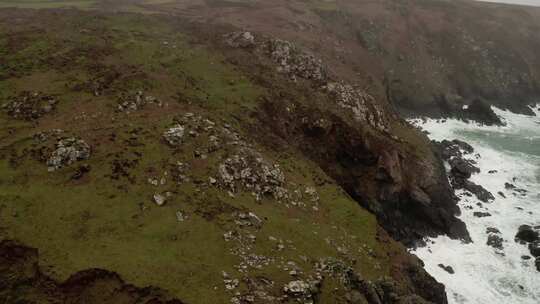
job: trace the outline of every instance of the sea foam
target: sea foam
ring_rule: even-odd
[[[540,303],[540,274],[534,266],[534,258],[525,261],[521,256],[530,255],[526,246],[515,242],[514,238],[519,226],[523,224],[540,225],[540,106],[533,109],[538,116],[525,116],[493,108],[497,115],[504,119],[506,126],[485,126],[453,119],[443,120],[428,119],[424,120],[416,119],[409,122],[428,132],[430,138],[435,140],[456,139],[464,140],[473,146],[475,150],[474,154],[467,157],[475,160],[481,172],[472,176],[470,180],[483,186],[497,198],[491,203],[483,203],[463,190],[457,191],[461,212],[460,219],[466,223],[473,242],[468,244],[442,236],[428,240],[428,245],[412,251],[425,262],[425,267],[428,272],[445,285],[450,303],[472,303],[479,304],[512,303],[535,304]],[[488,236],[486,230],[490,227],[498,229],[503,240],[503,250],[498,250],[486,244]],[[505,187],[505,183],[511,183],[528,191],[523,195]],[[492,216],[482,217],[474,217],[473,212],[488,212]],[[452,267],[456,273],[451,274],[442,269],[439,264]]]

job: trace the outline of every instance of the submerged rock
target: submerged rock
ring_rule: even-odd
[[[48,171],[54,171],[66,166],[70,165],[77,161],[88,159],[90,157],[91,151],[90,146],[84,141],[74,137],[62,139],[56,144],[56,150],[53,151],[51,155],[47,161]]]
[[[455,273],[454,269],[450,266],[446,266],[443,264],[438,264],[438,266],[450,274],[454,274]]]
[[[504,241],[503,238],[496,234],[493,234],[489,235],[486,243],[487,245],[492,247],[496,249],[502,250],[504,249],[503,244]]]

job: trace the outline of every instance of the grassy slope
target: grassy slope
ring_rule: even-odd
[[[237,127],[266,91],[250,82],[248,77],[224,62],[221,55],[191,43],[181,29],[162,18],[122,15],[107,16],[67,12],[60,15],[3,11],[0,28],[1,69],[0,98],[2,103],[24,90],[39,91],[59,97],[60,105],[56,112],[36,122],[19,122],[0,112],[0,238],[16,239],[40,250],[40,261],[49,275],[63,280],[73,272],[87,268],[98,267],[118,272],[124,279],[134,284],[159,286],[190,303],[226,303],[232,295],[224,289],[221,272],[226,271],[240,278],[233,266],[239,262],[229,251],[233,245],[224,241],[223,233],[236,228],[231,214],[236,210],[250,211],[267,220],[260,231],[255,231],[257,238],[253,251],[283,261],[295,261],[307,274],[313,267],[313,261],[326,257],[336,257],[349,261],[356,260],[356,269],[370,279],[388,275],[387,245],[376,242],[376,220],[332,183],[317,187],[320,197],[320,211],[316,212],[309,208],[287,207],[270,198],[258,204],[249,193],[230,198],[225,191],[192,183],[175,184],[169,181],[165,185],[154,187],[147,182],[147,178],[160,176],[177,160],[192,163],[194,180],[205,181],[216,172],[218,163],[228,150],[212,154],[206,162],[193,159],[193,149],[206,140],[202,136],[175,152],[162,143],[161,134],[174,118],[189,111]],[[60,128],[87,141],[93,147],[92,156],[87,162],[92,171],[81,180],[71,181],[76,165],[52,173],[29,152],[39,146],[31,138],[36,132]],[[318,168],[295,152],[285,150],[281,156],[257,146],[262,153],[282,166],[288,180],[299,187],[315,185],[317,179],[329,180]],[[149,104],[144,110],[128,114],[114,112],[118,94],[141,89],[163,101],[164,108]],[[258,270],[250,270],[249,276],[259,274],[276,281],[274,292],[279,293],[283,284],[293,279],[276,263]],[[115,70],[121,75],[112,81],[101,96],[94,96],[83,86],[91,79],[101,79],[100,71]],[[127,176],[111,178],[114,158],[124,160],[137,160],[136,165],[126,168]],[[153,193],[170,191],[174,194],[164,207],[157,207],[151,200]],[[296,248],[277,252],[270,236],[289,241]],[[175,213],[180,209],[190,217],[185,222],[177,222]],[[23,22],[9,24],[7,15],[22,17]],[[348,253],[338,253],[337,247],[346,247]],[[308,256],[307,263],[300,256]]]

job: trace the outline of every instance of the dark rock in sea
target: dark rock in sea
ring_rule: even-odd
[[[518,230],[518,232],[515,237],[517,241],[530,243],[532,242],[539,241],[540,237],[539,232],[534,230],[530,225],[521,225]]]
[[[489,235],[486,243],[487,245],[500,250],[503,250],[503,238],[495,234],[490,234],[492,235]]]
[[[528,255],[524,255],[520,257],[522,258],[520,259],[525,260],[530,260],[532,257]]]
[[[445,140],[440,142],[434,141],[433,142],[440,151],[443,160],[449,160],[456,157],[461,158],[463,154],[470,154],[474,152],[474,148],[466,142],[455,139],[451,141]]]
[[[490,174],[494,174],[498,172],[497,170],[491,170],[487,172]]]
[[[454,274],[455,272],[451,266],[446,266],[443,264],[438,264],[438,266],[450,274]]]
[[[537,257],[535,260],[535,264],[537,271],[539,271],[540,273],[540,257]]]
[[[505,189],[515,189],[516,187],[516,186],[510,183],[505,183]]]
[[[486,233],[491,234],[489,233],[500,234],[500,230],[496,228],[492,227],[488,227],[486,230]]]
[[[483,187],[470,181],[466,180],[463,183],[462,188],[463,188],[469,191],[477,196],[477,198],[483,202],[487,203],[495,199],[495,198],[492,193],[491,193]]]
[[[498,192],[499,196],[500,196],[504,198],[506,198],[506,197],[503,192],[500,191]]]
[[[490,125],[504,125],[504,124],[491,108],[489,104],[486,103],[480,99],[474,99],[468,107],[464,112],[464,117],[478,122],[483,124]]]
[[[490,213],[486,212],[475,212],[472,214],[476,217],[481,217],[479,218],[486,217],[490,217],[491,215]]]
[[[535,241],[531,243],[530,243],[528,247],[530,252],[532,256],[536,257],[540,257],[540,241]]]
[[[470,178],[473,173],[479,173],[480,169],[472,164],[472,162],[461,158],[454,158],[449,161],[449,163],[451,167],[451,173],[454,177],[459,178]]]

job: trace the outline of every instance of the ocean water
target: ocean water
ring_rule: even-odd
[[[412,252],[423,260],[427,271],[446,286],[449,303],[500,304],[540,304],[540,274],[534,266],[534,259],[524,260],[520,257],[530,254],[526,246],[515,242],[514,238],[519,226],[523,224],[540,225],[540,105],[533,109],[538,115],[534,117],[515,114],[494,108],[495,112],[506,121],[507,125],[503,127],[492,127],[469,124],[456,120],[411,120],[411,122],[429,133],[429,138],[437,140],[463,139],[474,147],[475,153],[469,157],[476,160],[482,172],[472,175],[471,181],[482,185],[497,198],[491,203],[481,203],[475,196],[469,197],[463,190],[455,193],[461,198],[459,205],[462,213],[459,217],[465,222],[474,243],[466,244],[443,236],[428,240],[428,245]],[[488,236],[486,230],[489,226],[500,230],[504,248],[501,252],[486,244]],[[523,195],[514,193],[503,186],[508,182],[528,191]],[[488,212],[492,216],[480,218],[473,216],[475,211]],[[450,274],[437,265],[451,266],[456,273]],[[497,173],[487,173],[495,169]],[[501,191],[506,198],[497,193]]]

